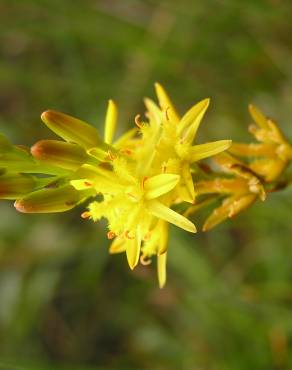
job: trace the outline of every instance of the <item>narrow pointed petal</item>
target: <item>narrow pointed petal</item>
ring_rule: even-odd
[[[229,140],[219,140],[221,141],[217,141],[204,144],[196,145],[190,148],[189,153],[189,159],[191,162],[195,162],[212,156],[224,151],[230,147],[233,141]]]
[[[151,214],[160,219],[164,220],[177,226],[187,231],[194,233],[197,231],[195,226],[193,223],[183,216],[164,205],[160,202],[153,200],[147,205],[148,210]]]
[[[96,129],[92,126],[78,119],[57,111],[49,110],[42,113],[41,118],[44,123],[54,132],[68,142],[72,142],[78,144],[84,148],[89,149],[95,147],[103,146],[103,142],[102,142]]]
[[[137,133],[138,132],[138,128],[136,126],[125,133],[116,140],[114,144],[115,148],[120,149],[123,147],[127,146],[128,142],[130,142]]]
[[[36,191],[19,200],[14,203],[15,207],[19,212],[28,213],[45,213],[62,212],[67,211],[75,207],[84,197],[81,192],[79,192],[69,185],[67,185],[60,188],[54,189],[44,189]]]
[[[195,192],[193,180],[190,170],[190,168],[189,163],[184,163],[182,167],[182,178],[185,186],[188,193],[188,197],[192,203],[195,199]]]
[[[265,116],[258,108],[251,104],[248,107],[251,115],[254,120],[262,129],[269,130],[269,127],[268,120]]]
[[[169,234],[168,227],[168,223],[162,220],[159,220],[159,233],[158,244],[159,242],[158,249],[158,255],[164,254],[167,250],[168,246],[168,240]]]
[[[261,156],[270,157],[275,157],[275,153],[277,146],[274,144],[257,144],[253,143],[249,144],[239,143],[232,143],[231,147],[229,148],[229,152],[232,154],[239,156],[254,157]]]
[[[31,149],[32,156],[47,163],[58,166],[65,169],[71,170],[75,170],[79,168],[83,163],[93,163],[93,158],[88,155],[84,149],[80,146],[76,144],[61,141],[53,140],[42,140],[33,145]],[[95,160],[96,164],[99,163]]]
[[[137,264],[138,264],[139,260],[141,245],[141,236],[139,232],[137,232],[137,234],[134,239],[130,240],[127,241],[126,252],[128,263],[131,270],[133,270]]]
[[[127,245],[127,241],[126,240],[122,238],[116,237],[112,243],[111,244],[109,249],[109,253],[111,254],[115,254],[125,252],[126,250]]]
[[[112,143],[113,139],[116,129],[118,112],[117,107],[113,100],[109,100],[108,105],[105,121],[105,128],[104,139],[105,143],[110,144]]]
[[[239,213],[247,208],[254,203],[258,196],[254,194],[248,194],[246,195],[236,195],[229,198],[223,201],[222,205],[215,209],[207,219],[203,226],[203,231],[207,231],[229,218],[236,216]]]
[[[179,135],[184,137],[187,133],[190,137],[188,141],[192,142],[194,138],[199,127],[201,121],[209,105],[210,101],[210,99],[204,99],[192,107],[182,118],[177,128],[177,132]]]
[[[155,88],[159,103],[160,106],[163,112],[167,112],[169,119],[175,123],[178,123],[180,118],[175,108],[168,95],[164,89],[159,83],[155,83]]]
[[[157,268],[159,287],[162,289],[164,286],[166,282],[166,266],[167,256],[167,252],[157,256]]]
[[[8,173],[0,176],[0,199],[9,199],[13,200],[15,199],[22,198],[24,195],[33,191],[36,185],[36,182],[33,176],[28,175],[24,174],[14,174]]]
[[[151,123],[153,122],[154,124],[159,125],[162,123],[162,113],[158,106],[150,99],[145,97],[144,102],[148,112]]]
[[[153,176],[149,178],[144,181],[144,185],[145,195],[146,199],[153,199],[158,197],[169,192],[170,191],[178,184],[180,177],[179,175],[173,174],[161,174],[159,175]]]

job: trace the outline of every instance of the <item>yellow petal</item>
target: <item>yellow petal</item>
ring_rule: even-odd
[[[232,154],[240,156],[254,157],[261,156],[270,157],[274,157],[276,156],[276,152],[277,146],[274,144],[267,144],[269,143],[261,144],[257,144],[253,143],[249,144],[239,143],[232,143],[231,147],[229,148],[229,152]]]
[[[179,116],[175,108],[168,95],[164,89],[159,83],[155,83],[155,88],[159,103],[160,106],[163,112],[167,112],[169,119],[175,123],[179,123]]]
[[[136,126],[125,133],[116,140],[114,144],[115,148],[121,149],[122,147],[127,146],[127,143],[132,140],[135,135],[137,134],[138,130],[138,129]]]
[[[112,242],[110,246],[109,251],[110,254],[114,254],[121,253],[126,251],[127,242],[128,241],[122,238],[116,237],[118,238],[115,238],[113,242]]]
[[[159,175],[153,176],[145,180],[144,185],[145,195],[146,199],[153,199],[167,193],[173,189],[177,184],[179,182],[180,176],[175,174],[161,174]]]
[[[236,215],[250,206],[257,199],[257,195],[253,194],[249,194],[245,195],[236,195],[229,198],[223,201],[222,205],[215,209],[207,219],[203,226],[203,231],[207,231],[211,229],[228,218],[234,217]]]
[[[44,123],[54,132],[65,140],[71,142],[78,144],[86,149],[89,149],[93,147],[103,146],[104,145],[98,134],[97,130],[92,126],[78,119],[57,111],[48,110],[41,114],[41,118]]]
[[[194,224],[186,218],[183,216],[164,205],[160,202],[153,200],[147,204],[148,211],[153,215],[156,217],[166,221],[175,225],[187,231],[194,233],[196,232],[196,228]]]
[[[195,105],[189,110],[187,111],[180,121],[180,122],[177,128],[177,133],[185,138],[186,134],[188,136],[187,140],[189,141],[187,142],[192,142],[195,136],[201,121],[209,105],[210,101],[210,99],[204,99]]]
[[[84,190],[89,188],[95,185],[94,184],[94,183],[87,179],[80,179],[76,180],[71,180],[70,183],[76,190]]]
[[[162,121],[162,113],[158,106],[150,99],[149,98],[145,98],[144,101],[144,103],[147,109],[151,122],[152,124],[152,122],[157,125],[160,125]]]
[[[189,164],[188,163],[184,163],[182,167],[182,178],[184,182],[185,186],[186,189],[188,193],[188,197],[190,200],[190,202],[193,202],[195,198],[195,194],[194,185],[192,177],[190,170]]]
[[[251,104],[250,104],[248,108],[251,115],[255,122],[262,128],[266,130],[270,130],[269,129],[268,119],[265,116],[258,108]]]
[[[114,134],[116,129],[118,110],[117,112],[117,107],[113,100],[109,100],[106,114],[105,123],[105,128],[104,139],[105,143],[110,144],[112,143]]]
[[[158,233],[159,231],[158,242],[158,255],[164,254],[167,250],[168,244],[168,238],[169,234],[168,229],[168,223],[162,220],[159,220]]]
[[[208,143],[192,146],[189,150],[189,159],[191,162],[195,162],[209,157],[217,154],[227,149],[231,146],[232,142],[231,140],[222,140],[218,141]]]
[[[166,282],[166,266],[167,256],[167,252],[157,256],[157,268],[159,287],[162,288],[163,288]]]
[[[135,238],[127,241],[126,249],[126,253],[129,266],[132,271],[138,263],[140,254],[141,244],[141,236],[139,230],[136,234]]]

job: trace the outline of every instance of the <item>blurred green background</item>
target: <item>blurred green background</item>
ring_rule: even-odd
[[[105,226],[81,220],[82,207],[66,214],[46,215],[24,215],[16,212],[11,201],[0,202],[0,369],[8,370],[10,364],[20,369],[88,369],[215,370],[288,370],[292,368],[292,261],[291,224],[292,190],[288,189],[269,197],[265,203],[258,203],[249,211],[205,234],[190,235],[175,228],[171,229],[167,286],[160,292],[156,279],[155,265],[129,270],[124,255],[108,256]],[[153,82],[158,81],[164,84],[182,112],[200,99],[211,96],[212,104],[200,129],[199,141],[230,138],[244,141],[251,140],[246,129],[250,121],[246,108],[251,101],[259,105],[268,115],[277,118],[288,137],[292,139],[291,117],[292,113],[292,2],[281,0],[185,0],[175,1],[103,0],[0,0],[0,129],[15,143],[30,145],[39,139],[54,137],[40,121],[40,113],[49,108],[66,112],[93,123],[101,130],[108,98],[114,98],[120,107],[119,132],[131,127],[135,114],[144,111],[142,99],[145,95],[153,97]]]

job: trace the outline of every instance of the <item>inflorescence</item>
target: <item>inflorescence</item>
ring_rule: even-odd
[[[233,143],[229,140],[221,140],[204,144],[194,144],[197,131],[209,104],[209,99],[202,100],[180,117],[169,97],[161,85],[157,83],[155,87],[159,105],[146,97],[145,101],[146,111],[144,121],[139,114],[135,118],[135,126],[119,138],[115,138],[117,119],[117,108],[113,100],[109,101],[106,115],[103,141],[95,128],[80,120],[56,111],[46,111],[41,116],[43,122],[63,140],[41,140],[29,148],[12,144],[0,134],[0,199],[15,199],[15,206],[18,211],[26,213],[46,213],[67,211],[84,202],[88,202],[87,209],[80,217],[95,221],[106,218],[108,227],[107,239],[112,239],[109,251],[113,253],[126,252],[129,267],[133,270],[139,262],[145,265],[151,263],[152,257],[156,254],[159,286],[163,287],[166,280],[166,266],[169,223],[196,234],[196,227],[187,217],[217,201],[221,201],[202,225],[205,232],[219,223],[238,214],[259,199],[265,201],[267,193],[284,187],[287,182],[283,174],[292,158],[292,148],[274,121],[267,118],[254,106],[248,107],[255,124],[249,128],[259,143],[245,144]],[[207,164],[200,161],[212,156],[212,162]]]

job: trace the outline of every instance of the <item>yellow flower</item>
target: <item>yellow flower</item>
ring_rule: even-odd
[[[196,232],[196,225],[171,207],[186,201],[194,204],[196,195],[193,180],[193,174],[196,170],[196,162],[200,160],[222,152],[231,145],[231,140],[222,140],[205,144],[193,145],[197,130],[209,104],[208,98],[195,105],[180,118],[169,97],[161,85],[155,84],[159,105],[149,99],[145,99],[147,121],[143,122],[139,114],[135,119],[136,126],[116,140],[115,136],[118,114],[117,108],[113,100],[109,101],[105,120],[104,139],[102,140],[96,129],[85,122],[62,113],[48,110],[42,114],[42,119],[47,126],[65,141],[43,140],[36,143],[30,150],[35,161],[40,161],[45,165],[65,171],[63,175],[48,181],[45,187],[18,200],[15,205],[20,212],[60,212],[68,210],[92,197],[100,197],[91,201],[82,216],[97,221],[104,217],[108,223],[108,238],[113,240],[109,253],[125,252],[131,270],[140,262],[147,265],[153,256],[157,256],[158,281],[161,288],[166,281],[166,264],[168,233],[168,227],[170,223],[192,233]]]
[[[245,144],[239,143],[234,143],[230,149],[230,153],[243,157],[254,158],[248,165],[250,169],[267,182],[271,182],[277,179],[284,171],[292,159],[292,148],[278,126],[276,122],[266,117],[259,109],[250,104],[249,109],[250,113],[256,124],[249,127],[249,130],[260,143]]]

